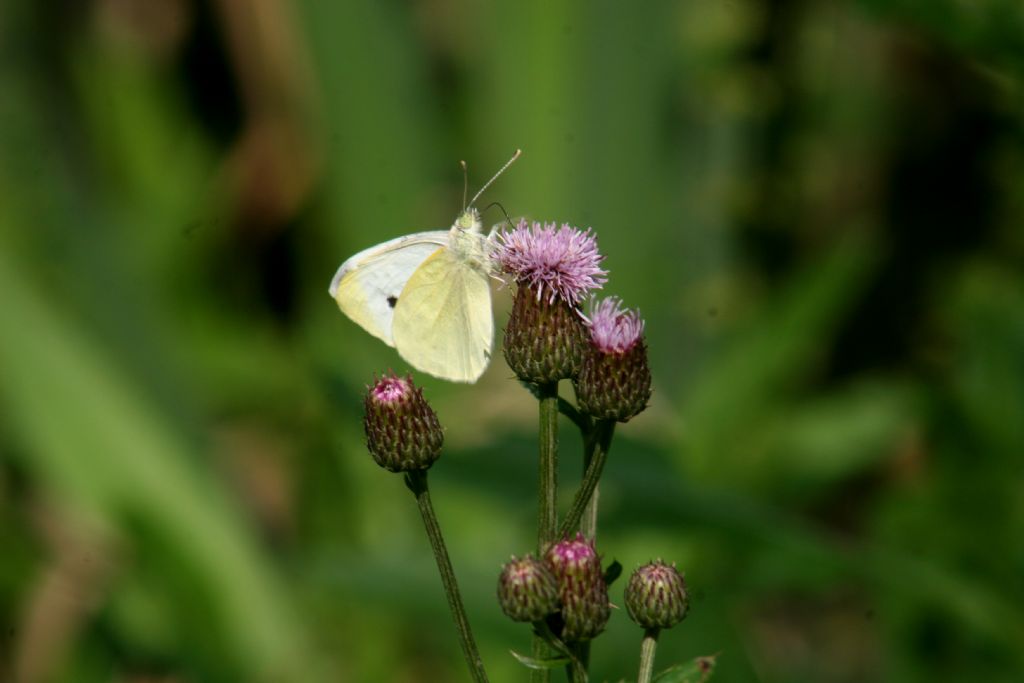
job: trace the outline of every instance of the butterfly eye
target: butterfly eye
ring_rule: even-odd
[[[397,302],[397,297],[393,296],[388,296],[387,298],[387,302],[389,306],[389,307],[393,308],[396,306]]]

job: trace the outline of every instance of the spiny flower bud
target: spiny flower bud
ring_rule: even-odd
[[[443,441],[443,431],[435,413],[424,397],[421,389],[415,388],[411,375],[404,378],[391,374],[377,379],[366,395],[364,424],[368,448],[377,464],[393,472],[404,472],[427,469],[439,457]]]
[[[651,395],[651,376],[647,358],[647,349],[643,334],[644,324],[637,311],[623,308],[619,299],[611,296],[592,306],[588,322],[590,330],[590,347],[574,385],[580,409],[596,418],[625,422],[645,410]]]
[[[504,613],[515,621],[526,622],[535,622],[558,610],[558,585],[550,570],[541,562],[528,555],[521,559],[513,557],[503,568],[498,583],[498,599]]]
[[[513,307],[505,332],[503,350],[507,363],[520,380],[541,384],[576,377],[582,366],[587,349],[586,330],[578,312],[563,300],[557,299],[553,301],[541,298],[528,286],[520,286],[515,294]]]
[[[610,617],[610,604],[600,560],[592,542],[586,540],[580,533],[573,540],[567,539],[551,545],[545,554],[545,562],[551,570],[558,583],[563,625],[560,634],[563,640],[573,642],[591,640],[603,631]]]
[[[625,589],[624,598],[628,614],[633,621],[645,629],[663,629],[672,627],[684,619],[688,610],[688,600],[684,578],[676,569],[674,565],[666,565],[661,559],[638,568],[631,576]]]
[[[574,377],[580,370],[586,347],[586,333],[577,308],[586,293],[603,285],[607,274],[600,266],[602,259],[595,238],[589,230],[584,232],[565,224],[557,229],[555,223],[530,225],[523,219],[512,231],[499,233],[497,246],[492,255],[501,271],[511,275],[517,286],[513,311],[505,331],[504,352],[507,361],[520,380],[537,383],[547,383]]]

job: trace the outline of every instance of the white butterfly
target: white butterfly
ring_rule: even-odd
[[[476,382],[489,364],[493,342],[493,318],[491,304],[490,279],[493,269],[490,256],[491,237],[483,234],[479,213],[473,206],[479,195],[521,154],[519,150],[477,194],[449,230],[428,231],[396,238],[357,253],[342,264],[331,281],[329,292],[344,313],[368,332],[396,349],[402,358],[416,369],[446,380],[458,382]]]

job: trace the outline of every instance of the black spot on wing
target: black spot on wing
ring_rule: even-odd
[[[390,308],[395,308],[395,307],[397,303],[397,297],[393,296],[388,296],[387,298],[387,302]]]

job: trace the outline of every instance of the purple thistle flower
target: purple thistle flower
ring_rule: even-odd
[[[581,533],[573,539],[565,539],[549,547],[544,556],[544,561],[557,581],[562,608],[560,612],[563,624],[559,634],[564,640],[576,642],[590,640],[603,631],[610,617],[610,607],[607,586],[599,557],[592,541],[588,541]]]
[[[546,557],[551,564],[557,568],[556,573],[560,575],[564,574],[564,567],[586,566],[594,562],[599,562],[599,558],[593,543],[585,538],[582,533],[578,532],[574,539],[567,538],[554,544],[549,550]]]
[[[588,321],[592,341],[599,351],[606,354],[627,352],[633,348],[642,337],[645,325],[637,310],[624,308],[620,299],[616,297],[608,297],[597,303],[592,302]]]
[[[588,321],[591,340],[590,349],[574,382],[579,408],[595,418],[625,422],[645,409],[651,394],[651,378],[644,335],[644,322],[637,311],[625,308],[617,297],[609,297],[599,302],[592,301]]]
[[[410,380],[399,377],[393,374],[389,375],[386,374],[379,379],[375,380],[375,384],[369,389],[372,400],[380,404],[394,403],[400,400],[414,389]]]
[[[399,377],[392,372],[375,380],[373,385],[368,388],[365,399],[364,427],[369,451],[377,464],[393,472],[408,472],[414,470],[426,470],[439,457],[443,443],[443,430],[435,413],[423,395],[422,389],[415,387],[411,376]]]
[[[599,266],[604,257],[599,253],[595,236],[590,229],[581,231],[564,223],[560,228],[553,223],[542,224],[536,221],[531,225],[524,219],[511,231],[503,231],[498,234],[499,243],[492,256],[503,271],[512,275],[518,284],[525,285],[535,290],[539,301],[547,293],[551,303],[558,297],[573,306],[577,305],[589,291],[599,288],[607,281],[607,272]]]

